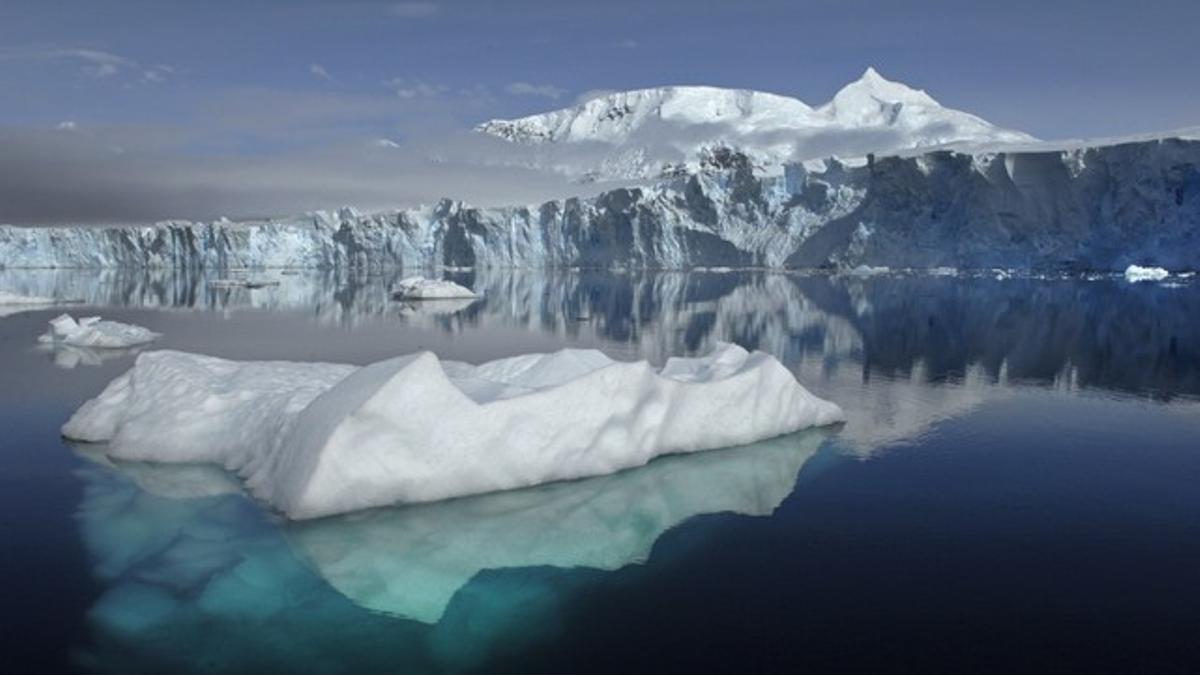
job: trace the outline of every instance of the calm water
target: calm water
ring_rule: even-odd
[[[0,585],[0,672],[333,672],[865,672],[1198,672],[1200,661],[1200,282],[1174,287],[1114,280],[879,277],[864,279],[746,273],[456,275],[486,295],[471,305],[407,305],[388,299],[388,279],[284,276],[278,289],[212,289],[200,279],[176,275],[0,273],[0,289],[84,299],[87,311],[161,330],[163,346],[235,358],[368,362],[421,348],[470,362],[567,346],[594,346],[625,360],[702,353],[721,340],[776,354],[816,393],[841,403],[851,418],[845,426],[730,450],[669,458],[617,475],[517,492],[287,524],[241,494],[234,479],[211,467],[111,463],[101,447],[69,446],[56,431],[73,410],[131,364],[133,352],[39,351],[34,341],[54,311],[0,317]]]

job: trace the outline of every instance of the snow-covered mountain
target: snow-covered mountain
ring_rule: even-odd
[[[432,266],[496,268],[515,267],[687,268],[697,266],[745,266],[791,268],[878,266],[1100,270],[1119,271],[1134,263],[1176,270],[1200,270],[1200,141],[1196,135],[1064,149],[1035,144],[1026,149],[979,152],[943,150],[884,157],[854,166],[838,162],[790,164],[772,175],[755,172],[745,156],[730,152],[705,171],[673,176],[648,186],[615,188],[588,199],[574,198],[521,207],[476,208],[446,199],[435,207],[364,215],[349,210],[267,222],[166,223],[142,227],[0,227],[0,267],[181,268],[311,267],[337,269],[422,268]]]
[[[737,149],[761,165],[829,157],[854,157],[951,144],[1034,141],[1028,134],[997,127],[974,115],[942,106],[927,93],[887,79],[870,67],[859,79],[843,87],[829,102],[815,108],[797,99],[769,93],[701,86],[662,87],[606,94],[568,108],[511,120],[491,120],[477,127],[477,131],[540,150],[531,163],[581,177],[610,179],[645,178],[699,166],[706,151],[717,145]]]

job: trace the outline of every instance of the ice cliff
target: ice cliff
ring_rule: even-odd
[[[516,267],[685,268],[699,266],[760,266],[772,268],[854,267],[858,266],[1124,270],[1132,263],[1175,270],[1200,268],[1200,141],[1184,137],[1130,141],[1098,146],[1055,148],[1040,144],[989,151],[942,150],[875,158],[853,163],[830,161],[789,164],[764,172],[737,151],[719,148],[708,151],[700,168],[648,186],[618,188],[587,199],[570,198],[526,207],[476,208],[446,199],[433,207],[364,215],[348,209],[290,219],[253,222],[167,222],[149,226],[105,227],[0,227],[0,267],[113,268],[243,268],[296,267],[369,270],[436,267]]]

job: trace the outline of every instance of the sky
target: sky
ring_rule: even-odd
[[[867,2],[858,0],[594,2],[431,0],[400,2],[361,0],[205,0],[3,0],[0,14],[0,222],[68,222],[249,215],[360,201],[373,206],[423,199],[436,192],[479,200],[513,199],[566,188],[539,177],[407,164],[362,149],[382,138],[407,148],[460,142],[470,127],[489,118],[520,116],[569,105],[592,92],[675,84],[702,84],[772,91],[819,105],[870,65],[888,77],[926,90],[944,104],[1047,139],[1111,136],[1200,125],[1200,88],[1197,84],[1194,28],[1200,24],[1200,2],[1184,1]]]

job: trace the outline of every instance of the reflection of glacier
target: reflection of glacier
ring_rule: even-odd
[[[106,588],[88,615],[99,636],[93,657],[121,673],[204,662],[213,671],[245,671],[256,664],[286,672],[331,670],[409,672],[477,662],[500,640],[509,645],[534,638],[552,622],[557,596],[590,577],[576,569],[612,570],[648,559],[654,543],[666,531],[697,515],[722,511],[767,516],[791,491],[801,468],[827,435],[808,432],[732,450],[666,458],[635,470],[604,477],[406,508],[389,509],[281,527],[258,511],[225,473],[209,466],[111,465],[93,448],[78,451],[90,461],[79,471],[85,493],[77,515],[95,576]],[[399,620],[389,615],[414,618],[434,625]]]
[[[665,531],[698,514],[729,511],[749,515],[769,515],[791,491],[800,468],[826,436],[811,431],[736,449],[710,452],[693,457],[669,456],[639,469],[587,480],[546,485],[538,488],[365,513],[360,516],[303,523],[289,528],[289,538],[327,581],[361,606],[427,622],[439,621],[455,592],[484,569],[542,566],[613,570],[648,558],[654,543]]]
[[[318,322],[341,325],[375,322],[434,332],[462,333],[502,328],[548,334],[573,346],[595,346],[620,359],[646,358],[660,365],[668,356],[705,353],[721,340],[772,353],[791,368],[818,396],[843,402],[850,419],[844,434],[860,451],[917,434],[934,421],[958,414],[1021,384],[1098,388],[1144,395],[1200,395],[1200,334],[1188,317],[1200,314],[1200,284],[1189,278],[1182,287],[1126,283],[1118,279],[1007,279],[884,275],[869,277],[804,276],[754,272],[631,273],[474,271],[447,275],[484,296],[467,307],[415,312],[388,297],[394,277],[312,274],[285,277],[277,288],[207,290],[203,278],[170,272],[96,273],[0,271],[0,288],[35,295],[85,298],[91,304],[227,311],[241,309],[302,313]]]

